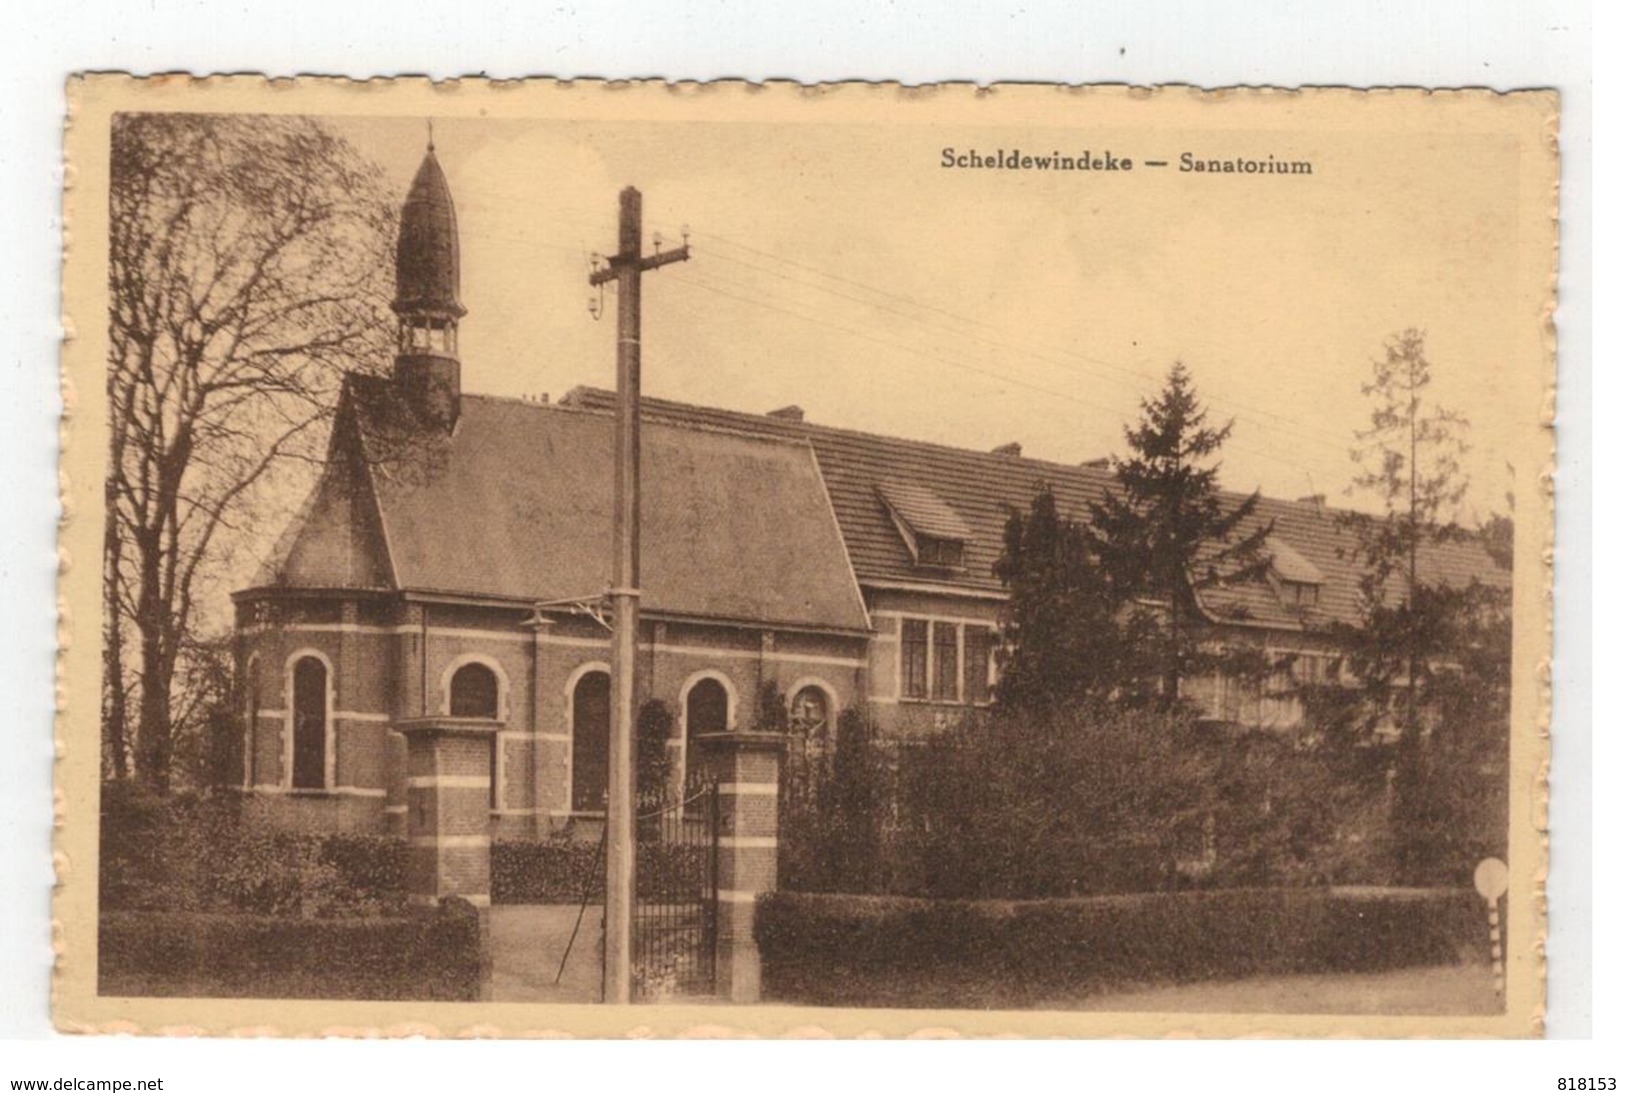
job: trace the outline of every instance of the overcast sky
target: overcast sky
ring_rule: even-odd
[[[1528,318],[1512,306],[1512,272],[1518,259],[1516,149],[1507,139],[1446,131],[1359,140],[1288,131],[1214,133],[900,126],[523,122],[435,118],[435,142],[456,202],[461,232],[465,391],[558,397],[577,384],[614,386],[614,290],[606,290],[601,322],[588,314],[588,254],[613,248],[618,189],[631,182],[644,191],[648,244],[657,230],[671,246],[688,225],[695,258],[644,279],[645,393],[759,413],[794,402],[814,421],[979,449],[1019,440],[1028,455],[1068,463],[1123,451],[1122,430],[1176,359],[1186,363],[1217,419],[1236,419],[1222,468],[1225,485],[1289,498],[1320,491],[1348,505],[1349,444],[1370,411],[1359,389],[1386,337],[1410,325],[1426,330],[1438,399],[1473,422],[1467,520],[1506,509],[1507,463],[1496,435],[1539,411],[1526,386],[1514,392],[1507,378],[1541,362],[1509,359],[1507,346],[1527,343]],[[1054,173],[952,170],[940,166],[943,148],[1090,151],[1135,159],[1133,172]],[[403,197],[426,143],[424,118],[347,119],[332,124],[380,164]],[[1304,158],[1315,163],[1312,178],[1205,178],[1175,171],[1182,153]],[[1145,157],[1173,160],[1171,169],[1146,170]]]

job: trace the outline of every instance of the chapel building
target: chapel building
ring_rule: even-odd
[[[493,837],[534,837],[569,831],[595,834],[606,807],[610,633],[596,606],[610,582],[614,392],[579,388],[556,404],[470,394],[461,385],[458,233],[452,196],[431,144],[410,188],[400,223],[396,268],[399,341],[393,375],[346,378],[321,480],[252,585],[234,594],[244,726],[241,785],[269,824],[307,830],[400,833],[406,829],[406,746],[398,725],[428,716],[480,719],[493,727],[489,802]],[[641,631],[638,636],[637,705],[658,699],[675,715],[667,755],[680,781],[697,735],[756,726],[765,685],[784,698],[794,730],[826,739],[840,711],[862,704],[884,732],[901,737],[934,731],[993,700],[997,623],[1005,592],[993,573],[1007,516],[1049,487],[1062,514],[1079,519],[1112,481],[1104,464],[1066,465],[1024,458],[1017,444],[984,453],[810,423],[796,406],[758,415],[645,398],[642,421]],[[1317,634],[1329,620],[1358,620],[1358,574],[1337,516],[1319,500],[1261,500],[1257,518],[1274,521],[1267,580],[1203,594],[1213,640],[1254,645],[1281,663],[1279,687],[1214,678],[1190,683],[1212,720],[1255,728],[1293,728],[1303,716],[1287,684],[1345,674],[1338,652]],[[1463,541],[1428,551],[1423,577],[1497,578],[1481,546]]]

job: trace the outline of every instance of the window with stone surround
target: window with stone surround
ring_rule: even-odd
[[[245,684],[243,782],[245,788],[253,789],[258,780],[257,758],[261,696],[259,677],[259,658],[251,655],[245,669]]]
[[[791,698],[789,708],[789,720],[792,734],[804,743],[805,749],[810,756],[821,755],[831,743],[830,700],[823,688],[815,685],[808,685],[800,688]]]
[[[901,625],[901,649],[902,653],[901,693],[904,698],[922,699],[928,696],[929,623],[922,619],[903,619]]]
[[[494,719],[499,718],[501,705],[500,684],[496,672],[488,665],[476,661],[461,665],[453,674],[449,684],[448,704],[450,717],[460,717]],[[489,742],[489,771],[488,806],[493,810],[500,807],[498,776],[500,765],[498,761],[501,744],[494,733]]]
[[[697,735],[727,731],[728,727],[728,693],[722,683],[714,678],[699,679],[689,690],[686,702],[686,734],[690,741]]]
[[[954,623],[932,622],[932,674],[931,697],[938,701],[959,702],[959,627]]]
[[[577,812],[601,812],[606,809],[607,799],[610,720],[610,677],[606,672],[594,671],[581,676],[572,693],[571,808]]]
[[[304,656],[295,662],[292,673],[293,760],[292,787],[296,789],[327,789],[328,710],[327,706],[328,672],[323,661],[314,656]]]
[[[900,625],[899,697],[905,700],[957,704],[988,705],[993,699],[995,633],[992,626],[954,619],[901,618]]]
[[[488,665],[472,662],[462,666],[454,673],[450,685],[450,715],[454,717],[488,718],[495,719],[499,714],[499,689],[497,675]]]
[[[992,673],[993,633],[990,627],[966,625],[964,629],[965,684],[964,699],[968,703],[984,705],[992,701]]]

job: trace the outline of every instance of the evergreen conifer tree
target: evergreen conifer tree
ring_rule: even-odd
[[[1005,525],[1004,549],[993,570],[1010,592],[1001,621],[1000,671],[996,694],[1001,706],[1027,712],[1049,711],[1104,697],[1120,681],[1125,649],[1107,584],[1091,559],[1085,529],[1059,513],[1053,492],[1045,485],[1034,498],[1027,513],[1012,511]]]
[[[1142,404],[1141,420],[1124,430],[1130,456],[1111,460],[1115,482],[1101,502],[1089,504],[1088,542],[1118,602],[1136,605],[1131,616],[1154,624],[1155,671],[1164,707],[1177,703],[1183,678],[1206,669],[1211,658],[1199,649],[1203,591],[1261,578],[1271,562],[1264,545],[1273,525],[1255,518],[1259,497],[1257,491],[1237,502],[1220,495],[1217,455],[1232,431],[1233,422],[1212,428],[1186,368],[1178,362],[1171,368],[1161,393]]]

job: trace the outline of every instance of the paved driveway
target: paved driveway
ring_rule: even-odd
[[[589,904],[582,915],[580,905],[543,904],[539,905],[499,905],[491,907],[492,991],[493,1001],[522,1002],[591,1003],[601,1000],[601,948],[602,904]],[[554,983],[579,915],[581,924],[558,983]]]

